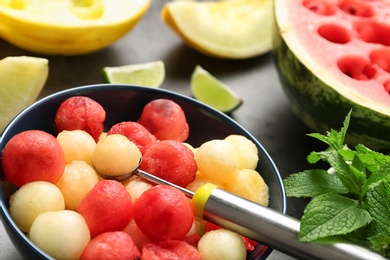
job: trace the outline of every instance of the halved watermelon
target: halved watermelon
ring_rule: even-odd
[[[276,67],[284,90],[291,103],[293,111],[314,131],[323,132],[340,128],[347,113],[352,109],[352,116],[347,138],[347,142],[352,145],[360,143],[377,150],[390,150],[390,0],[275,0],[274,4],[275,12],[275,28],[273,38],[274,55]]]

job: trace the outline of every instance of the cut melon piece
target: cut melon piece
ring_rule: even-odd
[[[320,0],[303,0],[299,1],[283,0],[275,0],[275,16],[276,24],[273,38],[275,63],[285,92],[291,103],[293,111],[313,130],[324,133],[332,128],[336,129],[340,127],[346,115],[352,108],[352,115],[346,141],[353,146],[360,143],[377,150],[390,150],[390,4],[389,0],[367,1],[344,0],[340,1]]]
[[[100,50],[112,44],[122,37],[134,27],[147,11],[151,3],[151,0],[118,0],[114,1],[108,0],[58,0],[54,1],[42,0],[0,0],[0,18],[1,22],[0,33],[1,38],[16,46],[29,51],[42,54],[57,55],[80,55]]]
[[[30,57],[26,56],[21,56],[17,57],[7,57],[1,60],[0,61],[0,112],[0,134],[9,122],[20,112],[35,101],[44,86],[48,76],[49,69],[48,64],[48,60],[43,58]]]
[[[272,47],[272,25],[273,21],[272,0],[231,0],[227,1],[174,1],[166,4],[161,12],[162,20],[182,38],[189,46],[202,53],[219,58],[236,59],[251,58],[265,53],[270,51]]]

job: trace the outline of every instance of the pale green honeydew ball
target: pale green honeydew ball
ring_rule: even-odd
[[[34,181],[36,182],[31,182],[24,185],[13,194],[10,199],[10,206],[9,208],[11,216],[19,228],[24,232],[29,232],[31,226],[36,217],[41,214],[48,211],[57,211],[65,209],[64,197],[58,187],[49,182],[43,181]]]
[[[229,230],[223,229],[216,229],[218,230],[213,230],[206,233],[201,238],[198,243],[198,250],[201,256],[201,260],[229,259],[230,260],[246,260],[246,247],[242,238],[240,235]]]
[[[90,235],[88,227],[83,217],[77,212],[70,210],[61,210],[63,211],[51,212],[47,212],[40,215],[36,218],[31,227],[29,235],[30,240],[46,253],[56,259],[69,260],[79,259],[84,249],[90,240]]]

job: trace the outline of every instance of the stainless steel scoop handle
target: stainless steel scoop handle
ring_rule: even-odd
[[[262,206],[227,192],[216,187],[212,192],[204,207],[203,218],[209,221],[236,232],[261,243],[286,254],[301,259],[314,259],[361,260],[387,259],[380,255],[361,247],[346,243],[318,244],[320,243],[303,243],[298,241],[298,233],[300,226],[300,222],[296,219],[278,212],[270,208]]]

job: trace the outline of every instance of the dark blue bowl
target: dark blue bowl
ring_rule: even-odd
[[[274,163],[262,145],[246,130],[228,116],[194,99],[167,90],[125,85],[101,84],[68,89],[49,96],[38,101],[19,114],[7,127],[0,138],[0,151],[2,151],[7,142],[15,135],[23,131],[35,129],[53,133],[53,122],[56,111],[62,102],[69,97],[78,95],[87,96],[98,102],[105,108],[107,115],[105,123],[106,129],[118,122],[125,121],[136,121],[139,117],[145,104],[152,100],[159,98],[170,99],[179,104],[185,112],[190,129],[190,135],[187,142],[196,147],[212,139],[222,139],[231,134],[240,134],[247,137],[255,143],[259,151],[259,161],[257,169],[269,187],[270,195],[270,207],[282,213],[286,212],[286,197],[281,177]],[[4,173],[0,168],[0,180],[2,180],[0,187],[0,211],[6,231],[18,251],[27,259],[52,259],[43,252],[29,240],[25,234],[16,226],[9,213],[9,197],[15,188],[4,180]],[[273,249],[258,245],[252,253],[248,255],[248,259],[266,259]]]

